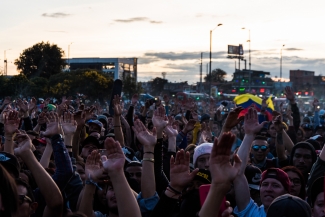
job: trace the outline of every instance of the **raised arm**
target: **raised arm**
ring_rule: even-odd
[[[35,157],[31,149],[32,145],[31,141],[26,134],[18,134],[17,139],[19,142],[19,147],[15,149],[15,154],[22,159],[27,166],[31,172],[44,198],[46,203],[46,207],[44,211],[44,216],[49,217],[56,217],[62,215],[63,207],[63,199],[60,191],[58,187],[50,176],[45,170],[39,163]]]
[[[5,117],[4,124],[5,138],[4,151],[10,153],[10,154],[14,154],[13,145],[13,134],[17,132],[19,126],[20,120],[18,116],[18,112],[16,111],[9,111]]]
[[[155,195],[156,191],[154,168],[154,148],[156,144],[157,140],[156,130],[154,127],[152,133],[149,132],[146,128],[141,121],[138,120],[134,122],[133,131],[134,129],[135,134],[139,141],[143,146],[144,155],[142,163],[142,170],[146,172],[142,173],[141,180],[141,194],[143,199],[149,198]]]
[[[115,95],[113,100],[114,108],[114,116],[113,120],[114,124],[114,132],[116,140],[119,141],[122,147],[125,145],[124,140],[123,132],[122,129],[121,125],[121,121],[120,117],[122,113],[122,109],[120,104],[121,98],[120,96],[116,95]]]
[[[223,126],[220,134],[218,138],[219,140],[221,137],[221,136],[224,132],[228,132],[245,118],[243,117],[238,117],[240,113],[243,109],[242,107],[237,107],[229,113],[225,122]]]
[[[236,203],[239,211],[244,210],[249,203],[250,199],[250,195],[249,188],[247,181],[244,174],[245,168],[247,164],[252,143],[255,137],[255,134],[261,130],[263,126],[266,122],[259,124],[258,121],[258,116],[256,110],[251,107],[245,115],[244,126],[245,136],[237,154],[242,161],[241,167],[237,177],[235,178],[234,183],[234,187],[236,198]]]
[[[230,188],[232,182],[237,176],[239,172],[241,165],[241,161],[237,153],[234,157],[234,165],[231,165],[230,160],[230,154],[232,145],[235,140],[235,136],[230,133],[224,133],[221,137],[220,143],[217,138],[215,139],[210,158],[210,170],[212,178],[211,188],[210,189],[206,199],[200,211],[200,217],[215,217],[219,211],[223,198],[226,194]]]
[[[119,214],[119,216],[128,217],[141,217],[141,213],[139,207],[130,187],[128,183],[124,174],[124,170],[123,169],[125,161],[125,157],[119,143],[115,141],[111,138],[107,138],[105,141],[105,147],[107,151],[107,160],[104,159],[103,164],[105,170],[107,171],[111,181],[114,188],[114,192],[116,197]],[[126,209],[125,204],[128,204]]]

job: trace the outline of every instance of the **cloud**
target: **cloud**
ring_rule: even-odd
[[[50,30],[46,30],[46,32],[50,32],[63,33],[67,33],[67,31],[56,31]]]
[[[61,13],[63,12],[56,12],[58,13],[53,13],[47,14],[49,13],[43,13],[42,16],[45,17],[58,18],[62,18],[70,16],[72,14]]]
[[[148,22],[154,24],[160,24],[164,22],[160,21],[157,21],[151,20],[147,17],[132,17],[134,18],[124,19],[117,19],[113,21],[118,22],[125,23],[140,22]]]
[[[286,48],[283,50],[290,51],[300,51],[304,49],[296,48]]]
[[[176,61],[177,60],[199,60],[201,57],[201,52],[181,52],[177,53],[173,52],[148,52],[144,54],[146,58],[147,57],[155,57],[159,59],[166,60]],[[224,58],[226,54],[226,52],[221,51],[219,52],[213,52],[212,54],[213,58],[219,58],[223,57]],[[210,53],[207,51],[205,52],[203,52],[203,58],[205,59],[209,57],[208,53]]]

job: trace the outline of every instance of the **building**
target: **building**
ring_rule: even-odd
[[[292,82],[293,88],[296,91],[310,91],[314,82],[314,78],[315,72],[313,71],[301,70],[297,69],[299,70],[290,70],[290,82]]]
[[[104,58],[94,57],[92,58],[74,58],[66,59],[68,66],[69,67],[65,70],[67,71],[71,70],[84,69],[93,69],[101,71],[107,73],[111,73],[114,75],[114,79],[119,79],[123,80],[125,77],[129,76],[134,77],[137,81],[137,58]]]
[[[273,86],[274,81],[270,78],[270,72],[267,72],[255,70],[236,70],[233,75],[232,86],[231,94],[232,93],[241,94],[245,93],[249,93],[261,95],[268,95],[273,93],[274,84]]]

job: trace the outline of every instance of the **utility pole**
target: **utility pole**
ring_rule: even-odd
[[[203,92],[202,91],[202,67],[203,69],[202,62],[203,54],[201,51],[201,56],[200,71],[200,80],[199,93]]]
[[[11,50],[12,49],[8,49],[4,50],[4,75],[7,76],[7,71],[8,73],[7,68],[7,63],[6,52],[7,50]]]
[[[280,56],[281,54],[280,63],[280,82],[282,82],[282,50],[285,45],[284,44],[281,48]]]

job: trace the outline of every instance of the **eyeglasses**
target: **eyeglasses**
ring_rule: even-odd
[[[264,152],[268,149],[268,146],[264,145],[259,146],[261,145],[253,145],[252,148],[254,151],[258,151],[259,149]]]
[[[295,186],[301,185],[301,180],[299,178],[295,178],[293,179],[289,178],[290,180],[293,184]]]
[[[24,202],[25,201],[29,203],[33,203],[32,202],[31,198],[26,195],[18,195],[19,203],[19,205],[22,205]]]

